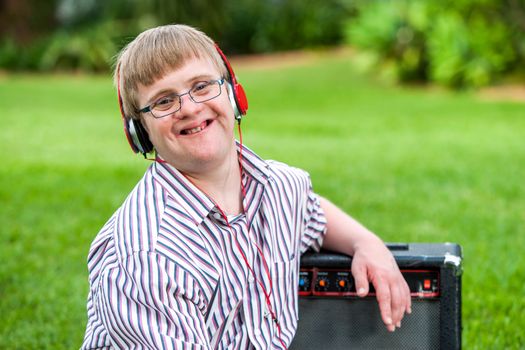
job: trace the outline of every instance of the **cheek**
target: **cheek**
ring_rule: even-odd
[[[215,108],[218,110],[222,111],[222,114],[233,117],[233,108],[231,103],[228,97],[228,95],[227,91],[222,91],[225,93],[221,94],[220,99],[216,99],[217,104],[216,102]]]
[[[170,128],[168,124],[169,123],[163,123],[156,121],[149,121],[147,122],[143,122],[143,124],[146,130],[147,131],[151,141],[155,143],[162,140],[163,139],[163,135],[165,135],[169,132]]]

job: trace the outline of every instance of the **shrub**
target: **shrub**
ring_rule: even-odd
[[[115,53],[117,49],[112,37],[109,33],[115,34],[115,22],[106,22],[93,27],[88,27],[80,32],[70,32],[63,30],[56,32],[51,38],[48,45],[39,60],[39,68],[42,70],[55,70],[57,69],[93,71],[102,71],[107,70],[111,63],[111,58]]]
[[[523,41],[525,28],[521,29],[516,25],[516,21],[510,20],[512,11],[516,11],[511,2],[495,0],[464,0],[460,1],[444,0],[412,1],[408,0],[359,2],[357,19],[347,22],[346,39],[350,44],[374,52],[375,63],[391,63],[394,67],[395,75],[399,81],[430,80],[454,87],[476,87],[488,84],[503,74],[517,68],[519,60],[524,58]]]
[[[508,70],[515,59],[516,55],[510,44],[511,34],[506,26],[501,21],[491,21],[481,16],[475,16],[465,21],[455,13],[447,13],[437,19],[428,38],[430,69],[430,74],[433,80],[451,86],[470,86],[477,87],[489,84],[500,74]]]
[[[372,52],[373,63],[393,63],[396,76],[402,81],[425,80],[427,72],[427,62],[425,34],[429,25],[426,13],[426,5],[422,2],[401,1],[382,1],[372,2],[360,6],[358,17],[348,22],[346,34],[350,44]]]
[[[51,35],[34,41],[22,49],[19,43],[11,40],[0,40],[0,68],[15,69],[40,69],[44,70],[69,69],[92,71],[108,70],[111,57],[116,54],[119,48],[145,28],[168,23],[185,23],[199,28],[216,40],[227,53],[248,53],[297,49],[306,47],[338,44],[343,40],[342,26],[348,14],[340,0],[270,0],[266,1],[252,0],[196,0],[191,2],[167,0],[148,0],[131,2],[124,0],[93,0],[81,2],[82,7],[73,0],[54,1],[48,6],[55,6],[55,14],[57,18],[57,27]]]

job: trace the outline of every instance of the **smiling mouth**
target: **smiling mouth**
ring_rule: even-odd
[[[185,129],[180,132],[181,135],[192,135],[200,132],[206,128],[211,122],[207,120],[204,120],[199,126],[189,129]]]

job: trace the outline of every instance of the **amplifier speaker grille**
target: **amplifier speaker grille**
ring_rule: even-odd
[[[382,321],[378,305],[375,298],[358,299],[354,298],[299,298],[300,310],[309,317],[299,318],[298,331],[289,350],[328,349],[333,350],[364,349],[401,349],[405,350],[414,349],[423,349],[427,350],[440,349],[440,336],[438,331],[440,320],[440,300],[412,299],[412,314],[404,317],[401,328],[392,333],[387,331]]]

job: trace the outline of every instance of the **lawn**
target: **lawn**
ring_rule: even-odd
[[[281,160],[310,171],[316,191],[331,199],[389,242],[458,242],[464,249],[463,301],[464,349],[520,349],[525,347],[525,262],[523,229],[525,221],[525,103],[485,101],[472,92],[455,93],[427,87],[393,87],[356,72],[350,57],[325,55],[296,66],[258,68],[251,66],[238,69],[237,73],[249,96],[250,110],[243,123],[244,142],[264,157]],[[5,148],[0,177],[0,349],[75,349],[81,345],[86,320],[85,303],[88,288],[86,258],[91,240],[139,179],[150,162],[132,154],[125,140],[112,83],[107,76],[33,75],[2,75],[0,79],[0,139]]]

